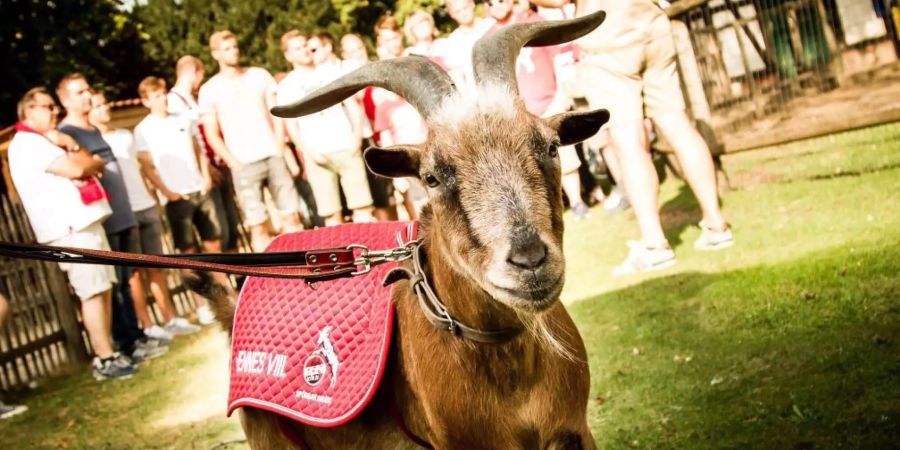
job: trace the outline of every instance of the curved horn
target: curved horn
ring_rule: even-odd
[[[515,62],[523,46],[544,46],[557,45],[577,39],[589,33],[602,23],[606,15],[604,11],[599,11],[573,20],[529,22],[510,25],[477,41],[473,49],[473,69],[477,83],[497,82],[508,86],[517,93]]]
[[[316,90],[297,102],[287,105],[276,106],[270,111],[277,117],[298,117],[323,110],[348,98],[361,89],[371,85],[383,88],[398,94],[414,106],[427,121],[431,113],[435,111],[445,97],[455,91],[455,86],[445,71],[432,61],[420,56],[409,56],[387,60],[371,62],[340,78]]]

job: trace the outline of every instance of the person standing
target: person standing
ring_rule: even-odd
[[[102,158],[80,149],[67,152],[44,135],[55,129],[58,108],[49,92],[42,86],[27,91],[17,104],[18,124],[8,152],[10,173],[37,241],[46,245],[77,247],[98,250],[110,250],[102,224],[112,213],[105,193],[95,177],[105,171],[105,164]],[[95,356],[92,363],[93,376],[98,380],[130,377],[138,370],[126,357],[114,351],[111,329],[111,308],[112,288],[117,276],[111,266],[60,263],[60,268],[67,273],[68,280],[80,302],[82,320]]]
[[[629,253],[625,261],[613,270],[614,276],[666,268],[676,264],[675,255],[664,235],[660,221],[658,199],[659,179],[649,153],[644,120],[645,114],[671,145],[683,169],[685,177],[700,205],[703,217],[699,224],[702,233],[693,246],[700,250],[719,250],[733,245],[734,237],[720,207],[714,166],[709,148],[687,115],[677,70],[675,46],[668,17],[653,0],[578,0],[577,15],[583,15],[601,10],[607,12],[606,20],[597,29],[578,41],[581,51],[579,71],[583,91],[592,109],[607,108],[611,115],[607,126],[611,145],[621,171],[621,181],[640,225],[641,240],[629,242]],[[562,8],[569,0],[532,0],[540,6]]]
[[[108,143],[104,140],[99,130],[89,123],[92,93],[86,78],[81,73],[74,73],[62,78],[57,87],[57,94],[67,113],[59,128],[61,132],[70,136],[82,147],[103,159],[106,167],[100,182],[109,196],[112,214],[103,224],[109,246],[114,251],[134,253],[138,249],[139,235],[136,219],[129,202],[129,196],[120,165]],[[116,276],[118,283],[113,291],[112,319],[113,338],[118,348],[138,362],[144,359],[158,356],[168,350],[160,341],[148,339],[138,323],[133,299],[128,281],[131,277],[132,268],[127,266],[115,266]]]
[[[459,25],[447,38],[446,45],[442,45],[436,52],[432,52],[432,57],[438,58],[438,62],[443,65],[459,89],[465,92],[475,92],[475,82],[472,61],[472,51],[475,43],[493,27],[495,20],[478,17],[475,10],[474,0],[447,0],[446,9],[450,17]]]
[[[184,115],[189,119],[194,138],[209,166],[208,167],[213,184],[210,194],[214,204],[220,228],[220,238],[222,250],[226,252],[234,252],[238,251],[239,225],[239,215],[233,187],[233,178],[229,168],[207,143],[204,127],[200,121],[200,109],[196,99],[196,95],[205,77],[204,63],[194,55],[184,55],[177,60],[175,69],[176,79],[168,94],[167,102],[170,115]],[[212,323],[213,317],[204,313],[199,317],[203,323]]]
[[[108,142],[120,166],[129,196],[129,201],[137,221],[139,238],[135,246],[139,253],[150,254],[163,254],[162,238],[163,228],[159,207],[156,200],[151,196],[139,167],[132,133],[126,129],[112,129],[110,110],[104,94],[99,92],[92,95],[92,109],[89,115],[90,123],[100,131],[104,140]],[[199,327],[176,315],[163,269],[157,268],[147,268],[132,271],[131,277],[128,281],[134,301],[136,315],[141,328],[148,337],[170,342],[175,334],[189,334],[199,331]],[[146,275],[151,293],[165,321],[164,327],[156,325],[150,317],[142,275]]]
[[[236,36],[231,31],[223,30],[212,33],[209,42],[212,55],[219,65],[219,72],[200,87],[199,98],[201,120],[208,143],[233,171],[235,189],[246,223],[251,227],[252,245],[256,251],[263,251],[271,240],[267,210],[263,198],[263,187],[267,188],[279,211],[285,232],[301,230],[299,215],[299,198],[285,160],[284,121],[269,114],[269,109],[275,106],[276,81],[266,70],[258,67],[244,67],[239,63],[240,52]]]
[[[322,111],[286,121],[290,138],[303,154],[306,172],[313,189],[319,214],[325,219],[326,225],[335,225],[343,222],[339,189],[343,187],[348,209],[352,210],[354,222],[372,222],[372,198],[366,176],[366,168],[361,155],[363,113],[356,100],[351,98]],[[287,104],[298,100],[315,89],[336,79],[345,73],[341,60],[333,53],[333,39],[326,32],[316,32],[308,39],[307,44],[315,67],[311,73],[305,65],[296,64],[295,69],[279,85],[277,94],[278,104]]]

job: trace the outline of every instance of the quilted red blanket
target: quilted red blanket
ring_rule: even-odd
[[[388,358],[393,321],[392,286],[381,286],[385,275],[400,263],[393,262],[376,266],[366,275],[308,284],[304,280],[248,277],[239,296],[234,324],[231,361],[231,380],[228,404],[229,416],[237,407],[250,406],[270,411],[311,426],[334,427],[346,423],[362,411],[377,391]],[[288,251],[342,247],[352,244],[360,244],[374,250],[392,248],[415,239],[415,222],[388,222],[371,224],[351,224],[283,235],[274,240],[267,251]]]

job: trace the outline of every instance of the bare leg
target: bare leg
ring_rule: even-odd
[[[211,240],[209,241],[203,241],[202,245],[206,253],[221,253],[221,242],[218,240]],[[219,272],[211,272],[212,278],[224,286],[230,291],[232,290],[231,280],[229,279],[227,274]],[[205,298],[204,300],[204,306],[206,303]]]
[[[156,304],[160,310],[166,323],[176,317],[176,313],[168,287],[164,271],[161,269],[146,269],[150,283],[150,289]]]
[[[149,315],[146,294],[143,284],[140,270],[133,270],[130,279],[128,280],[134,304],[135,312],[140,325],[141,329],[146,329],[154,325]]]
[[[95,354],[101,358],[107,358],[111,356],[113,352],[111,330],[111,291],[107,291],[96,296],[81,302],[82,318]]]
[[[191,294],[198,308],[207,307],[208,303],[206,299],[192,290],[191,289]],[[189,248],[181,249],[182,253],[190,254],[197,253],[197,250],[194,246]],[[191,269],[181,269],[182,276],[191,276]]]
[[[342,214],[340,211],[332,215],[324,217],[325,225],[330,226],[338,225],[344,223],[344,219]]]
[[[666,239],[661,227],[658,209],[658,195],[659,181],[647,147],[647,140],[642,120],[621,123],[610,129],[611,142],[622,173],[620,183],[624,188],[638,221],[644,243],[652,247],[666,245]]]
[[[573,208],[583,202],[581,195],[581,180],[577,170],[562,176],[562,187],[569,201],[570,207]]]
[[[295,232],[303,230],[303,226],[298,213],[294,213],[290,214],[282,215],[283,232]]]
[[[672,112],[659,115],[653,119],[658,128],[672,146],[681,164],[685,177],[701,207],[703,216],[703,222],[706,226],[718,229],[725,228],[725,221],[719,203],[715,169],[708,146],[687,116],[684,112]]]
[[[604,161],[610,175],[616,183],[621,183],[621,169],[619,163],[612,145],[606,145],[601,150]]]
[[[268,246],[271,241],[271,237],[267,222],[251,226],[251,244],[255,252],[262,252]]]
[[[371,223],[376,221],[375,217],[373,214],[373,207],[365,207],[353,210],[353,223]]]
[[[397,211],[395,207],[387,207],[383,208],[374,208],[373,215],[377,221],[393,221],[398,219]]]
[[[413,201],[409,195],[408,191],[402,193],[403,204],[411,221],[418,220],[419,216],[418,217],[418,212]]]

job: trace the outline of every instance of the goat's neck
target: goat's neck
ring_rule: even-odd
[[[426,240],[427,262],[427,274],[437,295],[447,308],[451,316],[456,320],[468,326],[485,331],[492,331],[507,328],[521,327],[522,323],[513,310],[494,299],[473,280],[458,272],[448,260],[449,244],[443,237],[437,225],[429,228]]]

